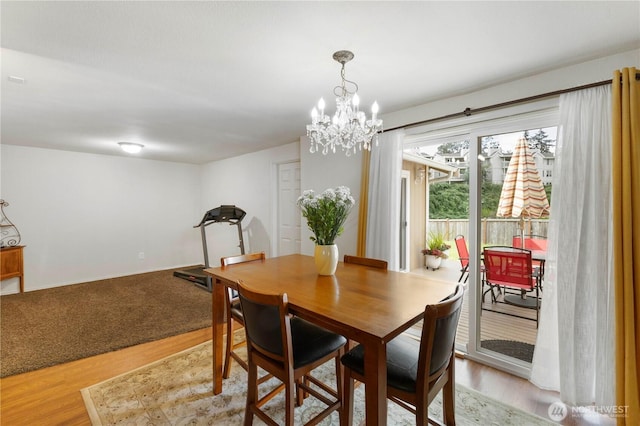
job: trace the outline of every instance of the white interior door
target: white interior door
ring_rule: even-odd
[[[301,247],[301,215],[299,210],[296,205],[296,201],[300,194],[300,162],[278,163],[278,198],[277,225],[278,233],[277,256],[300,253]]]

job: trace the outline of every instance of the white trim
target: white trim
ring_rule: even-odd
[[[405,243],[404,248],[405,268],[399,270],[402,272],[409,272],[411,268],[411,243],[410,245],[411,237],[411,190],[410,191],[411,183],[411,174],[409,170],[403,169],[401,173],[401,179],[405,181],[405,207],[404,205],[406,223],[407,223],[405,230]]]
[[[544,121],[550,116],[558,117],[558,97],[546,100],[524,104],[461,118],[428,124],[423,126],[407,129],[404,148],[422,145],[429,141],[448,139],[458,139],[464,135],[490,127],[500,126],[511,127],[508,125],[520,122],[524,120],[536,122],[536,118]],[[532,127],[539,127],[535,123]]]

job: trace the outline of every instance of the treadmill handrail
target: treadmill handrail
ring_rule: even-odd
[[[206,212],[199,224],[192,226],[195,228],[206,226],[213,223],[218,223],[229,222],[232,226],[242,221],[246,214],[246,212],[240,208],[233,205],[222,205]]]

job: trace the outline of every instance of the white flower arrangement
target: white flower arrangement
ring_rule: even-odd
[[[335,239],[344,232],[343,225],[355,201],[351,195],[348,187],[340,186],[334,189],[328,188],[321,194],[316,196],[312,190],[305,190],[302,195],[298,198],[297,203],[307,221],[308,226],[315,236],[309,238],[318,245],[331,245],[335,243]]]

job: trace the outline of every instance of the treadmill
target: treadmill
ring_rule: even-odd
[[[216,223],[222,223],[226,222],[237,226],[240,250],[241,254],[245,254],[241,223],[246,214],[244,210],[234,205],[222,205],[206,212],[200,223],[194,226],[194,228],[200,228],[204,255],[204,265],[200,265],[196,267],[184,270],[174,271],[173,275],[180,278],[187,280],[211,292],[212,290],[212,277],[203,270],[209,268],[209,261],[205,228],[210,225]]]

